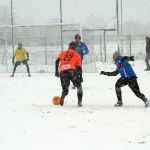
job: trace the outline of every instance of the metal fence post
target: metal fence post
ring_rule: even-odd
[[[105,63],[107,61],[107,57],[106,46],[106,30],[104,30],[104,49],[105,59]]]
[[[100,34],[100,58],[101,62],[103,62],[103,58],[102,45],[102,38]]]
[[[131,35],[129,35],[129,43],[130,53],[130,57],[132,54],[132,42]]]

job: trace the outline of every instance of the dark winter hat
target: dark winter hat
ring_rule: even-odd
[[[20,42],[18,42],[18,45],[22,46],[23,44]]]
[[[113,53],[113,58],[118,58],[116,57],[120,56],[120,53],[121,52],[117,51]]]
[[[70,49],[75,50],[76,46],[76,43],[75,42],[71,42],[70,44],[69,42],[69,47]]]
[[[78,34],[76,34],[75,37],[76,40],[78,38],[81,39],[81,36]]]
[[[150,39],[147,35],[146,38],[146,40],[149,40]]]

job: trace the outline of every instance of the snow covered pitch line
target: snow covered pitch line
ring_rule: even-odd
[[[61,91],[59,79],[55,78],[53,74],[32,74],[32,78],[28,78],[26,74],[16,74],[16,78],[10,78],[8,74],[0,74],[0,150],[76,150],[134,150],[132,149],[141,150],[149,150],[150,146],[150,109],[145,109],[143,102],[132,93],[128,87],[123,88],[123,94],[124,108],[115,108],[113,106],[117,99],[115,95],[114,84],[118,77],[110,77],[100,76],[97,74],[84,74],[84,82],[83,86],[84,92],[83,107],[78,109],[77,104],[76,91],[71,89],[69,94],[66,98],[65,103],[63,107],[57,106],[53,106],[51,102],[51,98],[56,95],[60,95]],[[143,62],[137,62],[133,64],[139,78],[138,81],[142,91],[150,98],[150,72],[144,72],[143,70],[145,66]],[[114,66],[99,64],[100,70],[113,70]]]

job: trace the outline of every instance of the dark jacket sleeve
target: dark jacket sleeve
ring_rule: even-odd
[[[150,54],[150,43],[149,41],[146,45],[146,53]]]
[[[118,70],[111,72],[105,72],[102,74],[109,76],[116,76],[120,73],[117,71]]]
[[[58,70],[60,59],[58,57],[57,60],[55,62],[55,73],[56,73],[60,72]]]
[[[29,58],[29,53],[27,51],[26,56],[27,54],[27,58]]]
[[[134,61],[134,56],[123,56],[122,60],[125,61],[125,60],[130,61]]]

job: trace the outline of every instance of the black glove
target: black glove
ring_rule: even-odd
[[[133,61],[135,60],[133,55],[132,57],[131,55],[130,60]]]
[[[102,71],[101,70],[100,75],[105,75],[105,73],[106,72]]]
[[[29,57],[25,60],[29,61]]]
[[[59,72],[56,71],[55,74],[56,77],[59,77]]]

